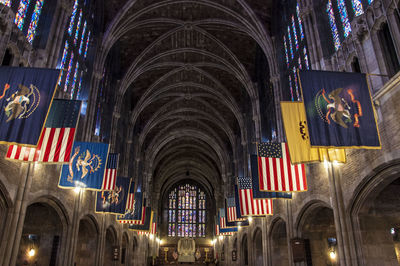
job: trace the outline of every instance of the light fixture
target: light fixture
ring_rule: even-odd
[[[241,228],[241,225],[238,225],[238,230],[242,229]]]
[[[324,166],[326,170],[329,168],[329,162],[326,160],[324,160]]]
[[[151,233],[149,237],[152,241],[154,239],[154,235],[152,234]]]
[[[157,236],[156,241],[156,242],[160,243],[160,240]]]
[[[339,162],[335,160],[333,162],[333,166],[338,166],[339,164]]]
[[[75,193],[78,194],[80,193],[81,189],[80,187],[75,187],[74,190]]]
[[[32,248],[28,251],[28,256],[31,257],[35,256],[36,251],[34,250],[36,249]]]
[[[253,219],[251,216],[248,218],[249,223],[252,223]]]
[[[224,236],[222,235],[221,236],[220,234],[219,239],[221,242],[224,238]]]
[[[331,259],[331,260],[335,260],[336,258],[336,254],[335,250],[331,250],[333,251],[330,251],[329,255]]]

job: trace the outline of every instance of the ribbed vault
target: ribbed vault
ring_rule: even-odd
[[[212,193],[223,194],[225,187],[231,185],[232,177],[247,169],[238,162],[246,161],[248,148],[252,141],[260,136],[259,95],[258,88],[254,81],[256,55],[257,51],[262,51],[267,59],[272,73],[264,73],[269,76],[277,74],[271,40],[269,37],[270,1],[196,0],[176,0],[154,1],[129,0],[125,1],[109,1],[109,9],[113,16],[107,15],[105,23],[107,27],[102,44],[102,55],[97,58],[97,65],[101,70],[112,50],[118,50],[120,54],[120,79],[117,87],[113,88],[117,93],[117,97],[113,120],[113,131],[124,131],[130,145],[124,145],[125,162],[129,173],[137,179],[143,178],[143,185],[148,192],[159,195],[174,182],[185,179],[195,179],[206,187]],[[112,139],[112,143],[126,140]]]

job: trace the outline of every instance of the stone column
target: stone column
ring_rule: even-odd
[[[339,170],[334,168],[333,164],[329,163],[328,169],[329,177],[330,197],[333,210],[334,214],[334,219],[336,232],[338,253],[338,259],[339,265],[357,265],[356,257],[352,254],[350,238],[350,233],[348,229],[348,223],[346,215],[342,189],[341,186],[341,176]],[[353,243],[352,247],[356,246]]]
[[[120,114],[117,110],[117,106],[115,106],[112,119],[111,133],[110,136],[110,151],[116,152],[116,148],[115,145],[117,136],[118,124],[120,118]]]
[[[15,266],[18,254],[20,241],[26,213],[28,192],[29,193],[32,182],[32,176],[34,172],[34,167],[29,163],[22,163],[20,170],[21,175],[21,182],[17,192],[15,204],[12,210],[12,220],[11,227],[9,233],[8,247],[5,254],[3,261],[3,265]]]
[[[272,266],[270,262],[270,256],[271,258],[269,247],[270,246],[269,242],[269,238],[268,234],[269,228],[267,221],[267,218],[262,218],[264,219],[261,219],[262,242],[263,258],[263,265],[266,266]],[[258,265],[256,266],[260,266],[262,265]]]
[[[95,265],[103,265],[104,261],[104,253],[106,238],[106,222],[108,214],[104,213],[102,216],[102,222],[100,226],[99,239],[98,244],[98,248],[97,259],[96,257],[97,264]]]
[[[317,45],[314,34],[312,25],[310,19],[311,21],[311,12],[309,8],[308,7],[303,11],[302,11],[300,15],[302,19],[305,33],[305,37],[307,41],[308,51],[309,51],[310,63],[313,69],[321,69],[317,50],[316,45],[317,47]]]
[[[274,98],[276,122],[276,127],[277,125],[276,131],[276,135],[278,141],[283,141],[284,139],[284,133],[281,113],[280,102],[282,98],[281,88],[280,77],[278,73],[277,75],[273,76],[270,80],[273,86],[274,90]]]
[[[392,36],[393,44],[394,44],[397,56],[398,61],[400,57],[400,24],[396,18],[394,12],[398,12],[395,8],[394,6],[388,8],[387,13],[388,27],[389,25],[390,32]]]
[[[0,38],[0,62],[2,62],[4,58],[4,55],[11,37],[12,29],[14,25],[12,18],[16,17],[15,16],[14,12],[9,8],[8,7],[4,7],[3,13],[1,15],[1,23],[6,25],[5,30],[1,35]]]
[[[295,231],[293,219],[292,200],[286,200],[287,217],[286,228],[287,240],[288,254],[289,266],[291,266],[295,265],[294,261],[293,260],[293,252],[291,246],[291,239],[294,238],[294,231]]]
[[[58,56],[61,48],[63,44],[63,40],[65,31],[67,24],[68,18],[72,11],[72,6],[68,6],[64,1],[59,1],[57,4],[56,10],[54,14],[53,21],[50,31],[49,37],[46,45],[47,57],[46,67],[51,68],[55,68],[57,64]]]
[[[100,83],[102,78],[102,74],[101,70],[97,69],[96,68],[93,72],[92,79],[90,86],[90,95],[88,101],[87,112],[86,117],[87,117],[85,126],[84,127],[84,135],[85,141],[90,141],[91,137],[93,134],[93,128],[96,118],[97,95],[98,89]]]
[[[74,205],[72,224],[72,227],[70,231],[71,233],[68,239],[66,255],[66,265],[73,265],[74,263],[75,252],[78,240],[79,230],[79,213],[82,197],[83,190],[82,192],[82,189],[76,197],[75,196]]]

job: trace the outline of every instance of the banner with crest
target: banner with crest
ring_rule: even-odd
[[[151,208],[152,207],[146,207],[145,213],[144,223],[140,225],[136,224],[131,224],[129,225],[129,229],[135,231],[145,231],[150,232],[151,228],[151,223],[152,225],[154,217],[154,213]],[[154,221],[155,223],[155,220]]]
[[[357,73],[334,72],[320,71],[300,71],[299,73],[305,108],[311,146],[316,147],[366,148],[377,149],[381,147],[379,134],[376,121],[375,113],[367,81],[365,74]]]
[[[50,69],[11,67],[0,67],[0,143],[19,144],[24,144],[31,147],[37,146],[49,109],[53,99],[60,72],[60,70]]]
[[[96,204],[95,209],[96,212],[116,214],[124,214],[125,212],[129,191],[130,182],[130,178],[118,176],[116,182],[114,190],[97,192]]]
[[[109,148],[109,144],[88,142],[75,142],[72,151],[70,159],[68,164],[63,165],[59,182],[59,187],[64,188],[73,188],[77,187],[90,190],[101,190],[105,173],[105,166],[107,165],[107,161]]]

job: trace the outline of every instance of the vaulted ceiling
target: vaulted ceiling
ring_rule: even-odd
[[[120,113],[129,115],[129,127],[117,129],[127,131],[128,139],[136,139],[134,157],[143,163],[143,170],[153,191],[158,192],[166,187],[171,181],[187,178],[187,174],[214,191],[221,190],[222,185],[230,183],[230,179],[238,173],[241,161],[246,161],[248,147],[251,143],[251,138],[258,137],[260,123],[259,119],[258,89],[253,80],[257,50],[262,51],[267,59],[272,75],[276,72],[274,51],[269,31],[271,18],[271,0],[164,0],[111,0],[106,2],[105,32],[102,47],[103,58],[99,61],[104,64],[111,49],[118,48],[120,55],[120,67],[121,79],[117,88],[118,94],[116,108]],[[123,108],[129,104],[133,109],[125,113]]]

